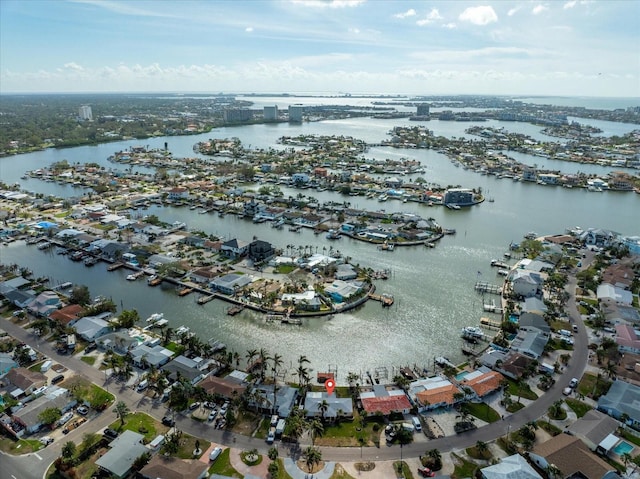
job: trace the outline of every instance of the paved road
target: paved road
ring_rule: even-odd
[[[555,401],[562,397],[562,391],[573,377],[581,378],[587,363],[588,341],[585,327],[576,306],[575,295],[576,279],[571,275],[566,288],[570,296],[566,306],[569,319],[579,327],[574,337],[574,350],[570,362],[553,387],[529,406],[504,419],[461,435],[433,439],[426,443],[415,443],[400,447],[383,445],[379,448],[321,447],[324,460],[347,462],[357,460],[387,460],[419,456],[429,449],[437,449],[443,452],[465,448],[473,445],[478,441],[488,442],[506,434],[509,430],[514,431],[528,422],[539,419]],[[71,356],[59,356],[51,343],[39,343],[38,338],[6,319],[2,319],[0,325],[6,332],[71,370],[117,395],[117,400],[123,400],[132,411],[143,411],[160,420],[167,412],[166,405],[151,400],[119,383],[105,379],[105,373]],[[41,479],[49,464],[60,454],[61,446],[68,440],[79,442],[86,431],[97,431],[105,427],[116,419],[115,414],[108,410],[92,417],[85,425],[73,431],[63,439],[36,453],[43,460],[33,461],[33,455],[10,458],[3,455],[2,462],[8,466],[2,470],[10,473],[7,477]],[[177,414],[176,425],[185,432],[214,442],[244,449],[256,448],[265,454],[269,447],[263,440],[213,429],[209,424],[191,420],[188,416]],[[288,455],[293,452],[285,445],[279,444],[281,455]],[[590,258],[582,262],[586,268]]]

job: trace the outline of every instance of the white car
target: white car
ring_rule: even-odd
[[[211,452],[209,456],[209,460],[213,462],[214,461],[219,457],[222,451],[222,448],[220,447],[215,447]]]
[[[46,447],[54,441],[54,439],[49,436],[43,436],[39,441],[42,445]]]
[[[217,412],[215,409],[213,409],[208,416],[208,421],[210,422],[214,420],[218,413]]]

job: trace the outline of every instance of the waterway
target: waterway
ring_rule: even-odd
[[[383,253],[374,247],[346,238],[332,242],[309,231],[293,233],[229,216],[221,217],[181,208],[150,208],[141,214],[157,214],[164,222],[183,221],[190,227],[223,237],[250,240],[255,236],[281,247],[311,245],[319,251],[332,246],[362,266],[392,270],[391,279],[377,282],[378,292],[393,294],[396,304],[387,310],[374,301],[348,314],[305,320],[302,326],[265,324],[260,317],[246,311],[234,317],[226,315],[227,304],[216,300],[199,306],[194,295],[179,298],[172,287],[149,288],[146,283],[125,281],[125,271],[107,272],[103,264],[88,268],[67,258],[17,243],[0,248],[0,260],[4,263],[17,263],[31,268],[37,275],[49,277],[54,284],[68,281],[89,286],[91,294],[109,296],[123,309],[137,309],[143,319],[155,312],[164,312],[172,327],[187,325],[204,339],[215,338],[242,355],[249,349],[262,348],[284,355],[285,365],[292,373],[299,355],[307,355],[314,371],[338,370],[338,381],[343,383],[349,370],[363,375],[366,370],[391,378],[400,366],[415,365],[432,369],[434,356],[445,356],[456,362],[461,360],[459,332],[463,326],[480,324],[483,298],[472,290],[478,278],[498,284],[502,281],[489,266],[491,258],[501,258],[511,241],[518,241],[530,230],[540,234],[559,233],[572,226],[608,228],[630,236],[639,234],[640,194],[615,192],[593,193],[580,189],[549,187],[486,176],[456,167],[443,155],[433,151],[374,148],[365,156],[381,158],[408,157],[418,159],[427,171],[420,175],[432,183],[480,188],[495,201],[456,211],[423,205],[344,196],[335,193],[283,188],[286,197],[301,192],[321,200],[346,201],[353,206],[372,210],[405,211],[436,219],[444,227],[457,229],[457,235],[444,237],[436,248],[411,247]],[[40,152],[0,159],[0,175],[5,182],[19,182],[28,190],[67,197],[82,194],[85,190],[32,179],[21,180],[22,173],[65,159],[71,162],[95,162],[107,168],[125,168],[105,160],[115,151],[141,144],[163,148],[165,141],[176,156],[193,156],[193,144],[204,139],[238,136],[247,147],[278,147],[277,137],[305,133],[348,135],[378,143],[394,125],[409,123],[404,120],[375,120],[359,118],[297,125],[279,124],[217,129],[206,135],[160,138]],[[463,135],[468,123],[431,121],[428,128],[449,137]],[[604,174],[610,170],[596,165],[581,165],[553,162],[553,169]],[[539,135],[540,128],[532,125],[494,122],[511,132],[516,128]],[[543,163],[544,159],[519,157],[519,161]]]

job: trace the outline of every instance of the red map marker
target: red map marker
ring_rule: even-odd
[[[329,395],[333,394],[334,388],[335,388],[335,384],[333,380],[331,379],[330,379],[325,382],[325,387]]]

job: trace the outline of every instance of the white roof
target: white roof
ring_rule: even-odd
[[[598,447],[602,448],[603,450],[608,451],[612,449],[620,440],[621,439],[613,434],[610,434],[598,444]]]

